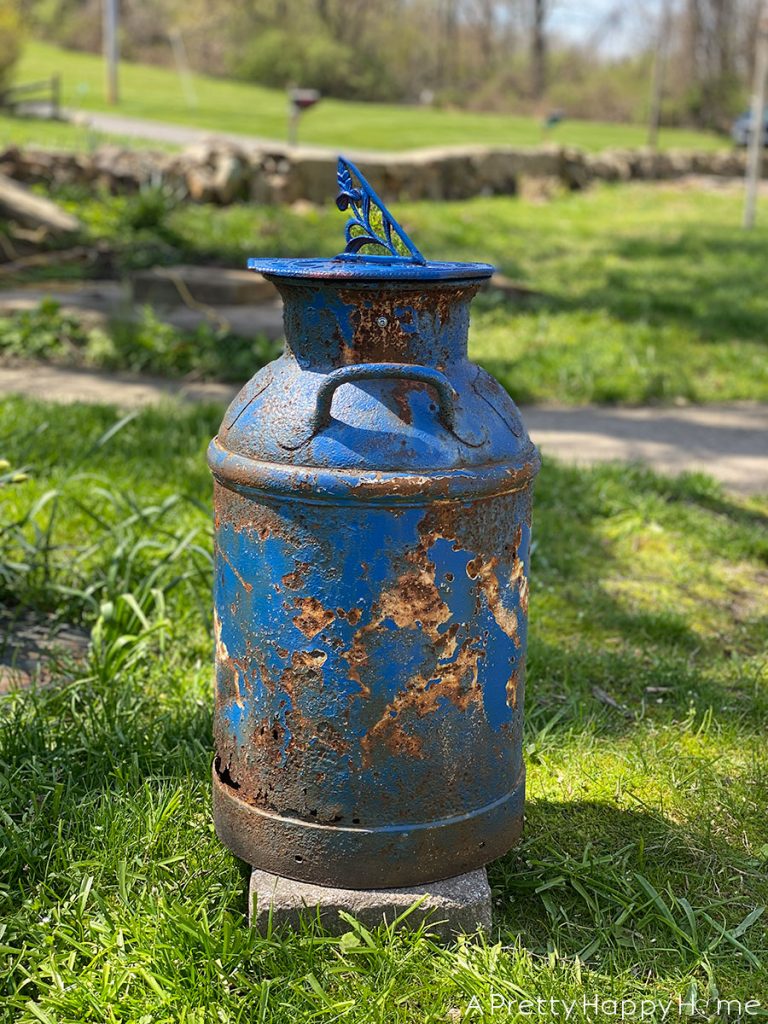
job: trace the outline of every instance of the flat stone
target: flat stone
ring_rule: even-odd
[[[205,323],[243,338],[251,338],[260,334],[271,340],[277,340],[284,337],[284,326],[282,304],[278,302],[257,305],[226,305],[211,307],[207,310],[184,306],[163,307],[155,313],[158,319],[170,324],[180,330],[193,331],[201,324]]]
[[[141,322],[147,300],[132,302],[127,291],[120,282],[104,281],[70,285],[63,284],[48,285],[44,288],[27,286],[0,291],[0,316],[9,316],[19,312],[36,310],[44,299],[55,299],[62,315],[74,316],[86,330],[98,327],[107,330],[113,322]],[[190,304],[181,304],[176,293],[177,304],[161,304],[155,310],[156,318],[181,330],[193,331],[202,323],[248,339],[261,334],[271,340],[278,340],[284,336],[282,305],[272,285],[251,272],[250,277],[269,285],[271,299],[263,297],[255,304],[213,305],[196,299]]]
[[[278,296],[274,285],[259,274],[244,270],[215,267],[187,265],[178,265],[169,267],[155,267],[134,272],[130,276],[131,294],[134,302],[155,305],[177,306],[198,303],[214,306],[232,306],[255,305],[277,301]]]
[[[350,931],[350,924],[338,915],[341,910],[348,913],[369,929],[392,922],[423,898],[423,902],[401,923],[403,927],[415,929],[423,922],[427,922],[429,931],[445,941],[450,941],[454,936],[482,931],[489,932],[491,925],[491,893],[485,868],[447,879],[412,887],[368,890],[358,890],[328,887],[296,881],[253,868],[249,888],[249,919],[251,926],[260,931],[265,929],[271,912],[272,925],[298,928],[301,919],[312,919],[318,911],[324,928],[336,936]]]

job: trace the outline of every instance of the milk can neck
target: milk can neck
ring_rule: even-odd
[[[466,359],[470,301],[481,285],[477,280],[412,286],[406,284],[288,281],[275,281],[283,297],[286,349],[303,368],[322,371],[349,364],[375,362],[398,362],[440,367]]]

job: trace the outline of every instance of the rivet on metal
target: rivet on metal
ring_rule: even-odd
[[[376,322],[378,326],[383,327],[387,326],[388,320],[386,316],[381,316],[377,318]]]

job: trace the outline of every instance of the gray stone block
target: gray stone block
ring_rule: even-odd
[[[265,930],[271,909],[273,927],[286,926],[297,928],[302,917],[312,919],[318,911],[324,928],[336,935],[350,931],[350,924],[338,915],[343,910],[369,928],[393,921],[424,896],[423,902],[403,921],[403,927],[414,928],[426,920],[430,932],[446,942],[458,934],[467,934],[482,930],[489,933],[491,925],[491,894],[485,868],[451,878],[418,886],[392,889],[358,890],[327,887],[288,879],[253,868],[249,888],[249,918],[251,926],[260,931]]]
[[[273,284],[258,274],[244,270],[206,266],[178,265],[169,267],[154,267],[133,272],[130,278],[131,297],[135,303],[173,306],[196,303],[218,306],[254,305],[274,302],[279,296]]]

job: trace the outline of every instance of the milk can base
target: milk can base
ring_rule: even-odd
[[[505,854],[521,838],[526,774],[522,770],[513,789],[496,801],[469,814],[422,824],[371,828],[315,824],[261,810],[240,799],[236,790],[222,782],[213,768],[213,816],[218,837],[236,855],[258,869],[299,881],[352,889],[393,888],[412,886],[460,875],[472,871]]]

